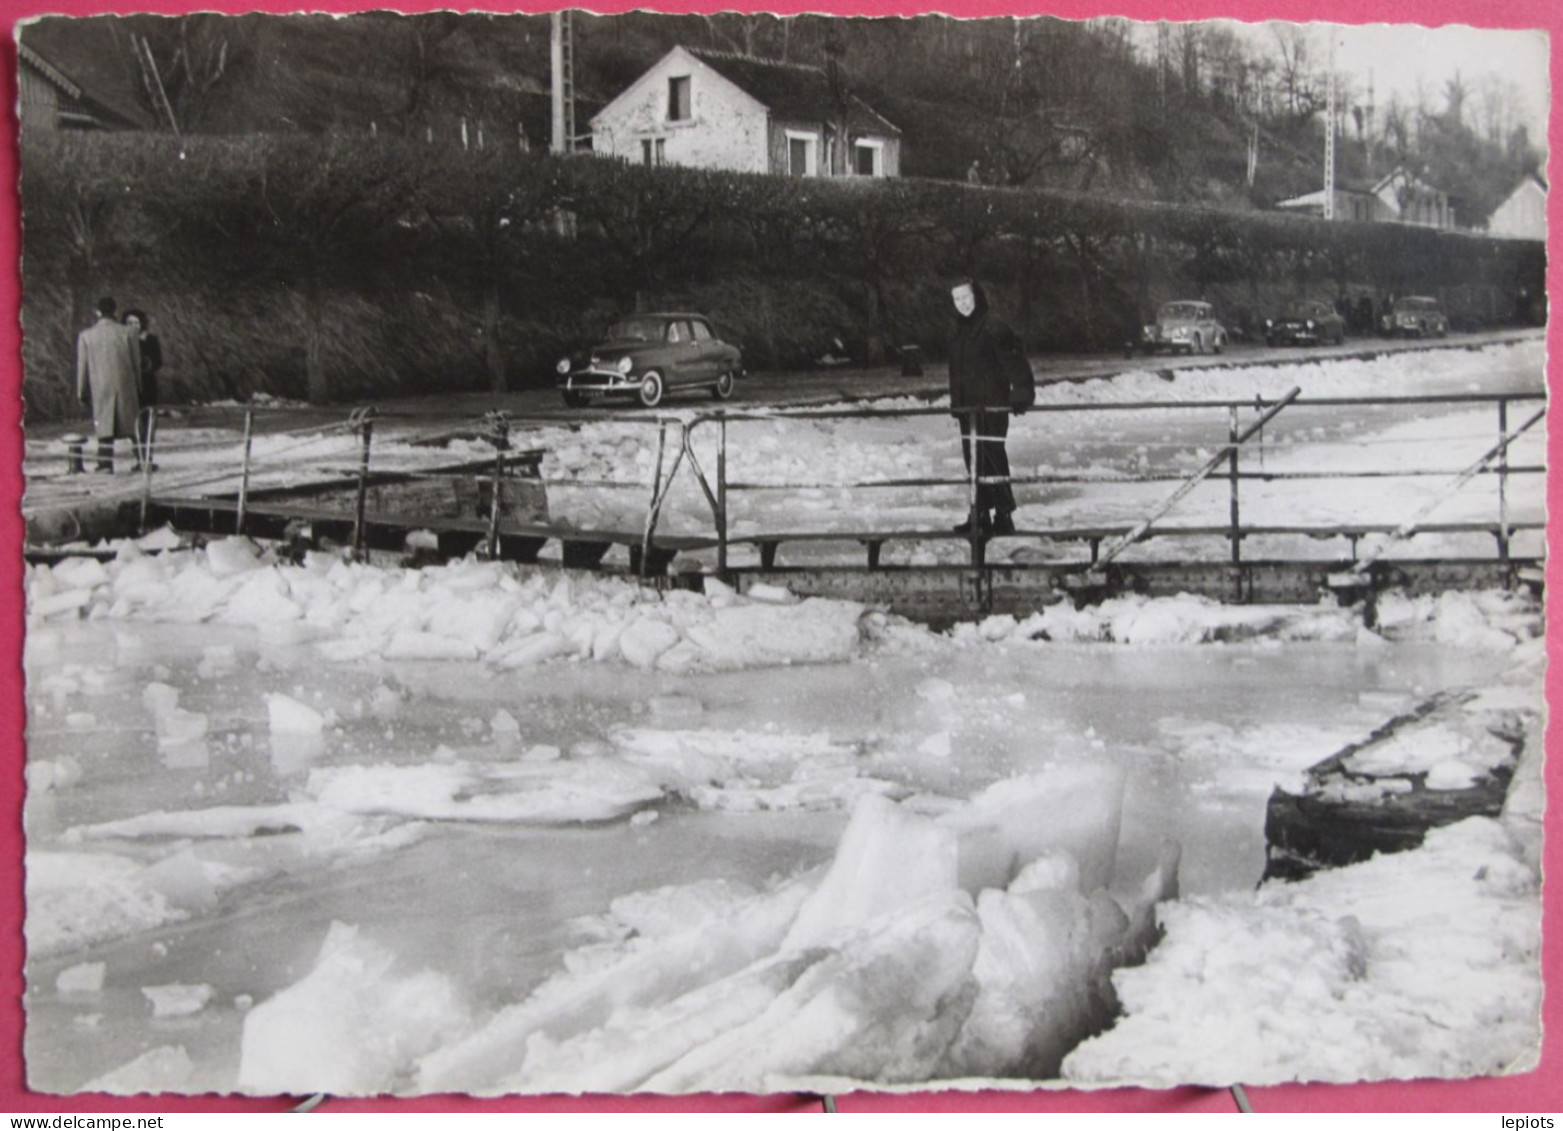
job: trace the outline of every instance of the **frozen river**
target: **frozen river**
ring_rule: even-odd
[[[706,583],[702,594],[475,560],[416,571],[347,564],[323,554],[285,565],[236,538],[193,550],[165,532],[105,565],[81,559],[28,573],[27,1050],[31,1086],[58,1091],[777,1091],[826,1073],[874,1083],[1057,1078],[1067,1049],[1112,1017],[1113,967],[1144,953],[1157,899],[1181,931],[1147,995],[1072,1079],[1135,1080],[1165,1052],[1199,1052],[1167,1038],[1211,1013],[1261,1030],[1296,1001],[1299,1044],[1254,1037],[1251,1082],[1281,1072],[1350,1079],[1385,1048],[1379,1075],[1464,1074],[1521,1062],[1534,993],[1534,876],[1506,829],[1481,827],[1340,882],[1253,891],[1264,866],[1264,805],[1271,791],[1440,689],[1484,685],[1538,725],[1540,612],[1523,594],[1382,595],[1376,633],[1331,602],[1275,609],[1123,597],[1081,612],[1062,604],[937,634],[858,605]],[[1174,487],[1127,476],[1187,474],[1226,439],[1225,412],[1098,408],[1099,403],[1281,394],[1295,382],[1313,397],[1539,389],[1541,342],[1181,377],[1176,389],[1147,372],[1043,394],[1085,411],[1024,416],[1011,437],[1017,475],[1080,474],[1097,482],[1021,489],[1021,527],[1138,520]],[[959,515],[959,493],[865,483],[960,473],[951,420],[929,415],[861,421],[779,418],[730,424],[734,530],[938,529]],[[1288,410],[1250,456],[1262,470],[1459,470],[1492,444],[1498,420],[1490,405]],[[653,422],[633,416],[536,431],[554,520],[640,529],[655,455]],[[1401,522],[1438,495],[1448,479],[1384,475],[1357,481],[1275,480],[1244,485],[1244,517],[1259,523]],[[322,434],[257,453],[273,483],[315,476],[353,440]],[[1427,1033],[1486,1031],[1462,1020],[1466,988],[1508,1019],[1505,1040],[1421,1055]],[[1454,719],[1418,752],[1448,780],[1467,781],[1477,751]],[[1490,476],[1444,502],[1435,521],[1496,519],[1495,481]],[[669,499],[664,530],[708,530],[706,502],[686,474]],[[1235,1054],[1213,1046],[1216,1064],[1169,1060],[1162,1082],[1222,1079]],[[1225,484],[1186,499],[1177,524],[1225,522]],[[1463,947],[1460,979],[1439,976],[1444,953],[1423,954],[1408,976],[1403,955],[1429,937]],[[1510,482],[1510,521],[1541,517],[1542,476]],[[1434,927],[1383,899],[1384,885],[1428,893],[1444,882],[1467,887],[1426,895]],[[389,467],[450,458],[390,435],[375,450]],[[1417,539],[1407,553],[1492,553],[1491,537]],[[168,467],[208,479],[220,448],[169,448]],[[1353,1039],[1317,1041],[1309,1026],[1340,1009]],[[1543,463],[1540,429],[1513,447],[1511,463]],[[997,539],[988,560],[1052,551]],[[1190,978],[1186,953],[1238,972]],[[1265,988],[1228,1018],[1230,987]],[[708,427],[695,446],[708,472],[716,462]],[[1319,998],[1292,993],[1300,962]]]
[[[1268,791],[1431,690],[1475,679],[1491,661],[1462,649],[1420,644],[1368,649],[1345,643],[1138,648],[1022,643],[879,657],[864,661],[688,676],[571,662],[503,672],[464,662],[322,664],[311,647],[258,642],[254,631],[215,626],[74,622],[35,631],[29,645],[30,760],[76,763],[79,781],[30,795],[26,813],[30,852],[99,857],[185,861],[150,884],[167,900],[162,915],[76,925],[85,944],[34,956],[28,966],[28,1053],[33,1087],[72,1091],[151,1050],[178,1045],[194,1063],[166,1085],[184,1092],[235,1086],[244,1011],[307,974],[331,923],[351,924],[390,949],[399,963],[446,974],[478,1015],[517,1001],[593,937],[586,924],[624,893],[718,878],[758,886],[828,861],[846,823],[851,780],[873,778],[905,797],[967,798],[995,782],[1060,763],[1107,762],[1127,769],[1117,875],[1120,888],[1147,872],[1164,837],[1182,842],[1185,894],[1253,886],[1263,866],[1263,810]],[[579,759],[656,731],[676,735],[686,750],[764,739],[795,750],[767,771],[774,782],[796,779],[807,762],[836,769],[777,810],[703,810],[680,798],[644,808],[636,818],[548,828],[517,821],[419,820],[388,794],[374,823],[324,847],[289,824],[83,837],[82,830],[153,812],[287,806],[313,769],[354,766],[516,765],[552,755]],[[181,690],[180,706],[210,720],[203,739],[161,746],[139,691],[154,680]],[[265,696],[290,694],[337,719],[319,738],[271,734]],[[209,985],[212,1002],[191,1015],[152,1017],[144,986]],[[107,968],[101,992],[84,996],[56,992],[60,971],[96,961]],[[213,884],[188,862],[242,874]],[[501,710],[519,722],[519,733],[492,724]]]

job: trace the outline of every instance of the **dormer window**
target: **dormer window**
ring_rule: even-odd
[[[688,121],[692,116],[690,90],[691,78],[687,76],[670,77],[668,81],[668,109],[667,116],[669,121]]]

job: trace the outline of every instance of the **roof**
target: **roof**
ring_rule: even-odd
[[[1372,191],[1376,194],[1398,178],[1402,178],[1409,183],[1426,190],[1435,192],[1440,191],[1417,175],[1411,172],[1403,166],[1398,166],[1377,181],[1373,186]]]
[[[1326,198],[1325,190],[1321,189],[1276,203],[1275,207],[1280,208],[1322,207]],[[1341,194],[1367,196],[1374,194],[1364,189],[1341,186],[1337,186],[1335,190],[1337,196]]]
[[[130,42],[129,30],[119,17],[68,18],[46,17],[19,26],[17,34],[19,58],[89,110],[102,125],[137,128],[154,128],[156,124],[143,108],[138,95],[140,78]]]
[[[686,49],[692,55],[766,106],[776,118],[811,121],[834,116],[837,100],[826,68],[701,49]],[[857,96],[848,94],[848,128],[869,132],[899,135],[901,131]]]

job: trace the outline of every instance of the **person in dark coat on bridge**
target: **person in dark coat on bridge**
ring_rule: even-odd
[[[138,420],[138,454],[144,464],[151,461],[151,436],[152,422],[146,417],[155,413],[159,401],[158,390],[158,375],[163,363],[161,344],[157,335],[150,331],[150,318],[144,311],[132,308],[126,311],[123,317],[124,324],[137,335],[140,349],[140,379],[138,391],[142,413]]]
[[[93,326],[79,334],[77,344],[77,395],[82,403],[90,402],[97,447],[96,471],[113,472],[113,443],[122,437],[136,442],[139,411],[138,385],[141,374],[140,345],[138,335],[115,319],[117,306],[113,298],[102,298],[96,306],[97,319]],[[136,466],[141,466],[139,446],[136,450]]]
[[[975,443],[978,480],[973,507],[966,521],[953,528],[959,534],[1005,534],[1014,532],[1013,513],[1016,507],[1005,443],[1009,424],[1010,392],[1010,359],[1023,348],[1013,331],[990,310],[982,284],[970,279],[959,281],[950,291],[956,312],[948,350],[951,411],[960,423],[963,459],[970,475]]]

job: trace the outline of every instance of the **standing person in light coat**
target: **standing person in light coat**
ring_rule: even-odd
[[[94,433],[97,439],[96,471],[112,473],[114,441],[123,438],[130,439],[136,454],[136,468],[141,467],[140,451],[136,445],[139,410],[138,384],[141,374],[140,344],[137,333],[115,320],[116,302],[106,296],[97,303],[95,325],[79,334],[77,342],[77,396],[84,405],[90,399]]]
[[[954,528],[958,534],[983,535],[1014,533],[1013,513],[1016,509],[1005,442],[1010,421],[1011,393],[1008,368],[1022,348],[1014,332],[990,311],[982,285],[972,280],[961,280],[950,291],[956,314],[949,347],[950,408],[960,423],[963,460],[970,474],[975,450],[977,484],[972,510],[967,520]]]

